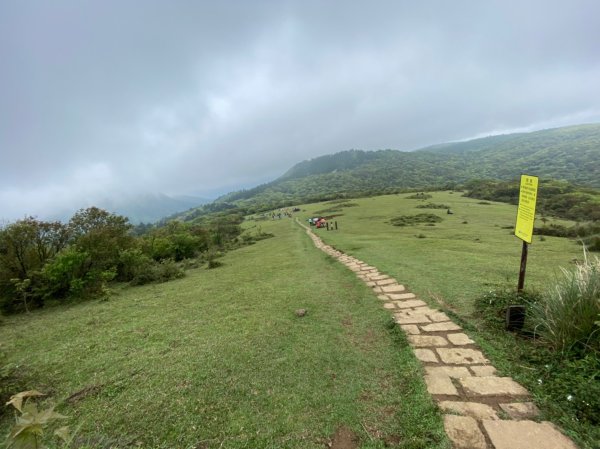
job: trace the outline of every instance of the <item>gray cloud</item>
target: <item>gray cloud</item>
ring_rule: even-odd
[[[351,148],[376,149],[382,148],[411,149],[430,144],[512,130],[527,130],[600,120],[600,22],[600,3],[593,1],[459,2],[380,2],[252,1],[199,2],[195,1],[14,1],[0,3],[0,203],[0,217],[13,219],[26,213],[44,215],[58,208],[77,207],[114,192],[207,193],[262,182],[275,177],[300,160]]]

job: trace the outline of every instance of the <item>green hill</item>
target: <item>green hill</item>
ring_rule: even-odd
[[[584,186],[600,188],[600,124],[589,124],[545,130],[529,133],[508,134],[433,146],[410,152],[386,149],[377,151],[350,150],[320,157],[297,164],[276,180],[250,189],[229,193],[216,200],[216,204],[233,204],[244,207],[250,212],[306,202],[338,198],[396,192],[408,189],[450,188],[474,179],[513,180],[523,173],[539,176],[543,179],[562,180]]]

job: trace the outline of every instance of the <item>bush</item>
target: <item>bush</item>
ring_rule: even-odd
[[[155,282],[159,283],[183,277],[185,274],[182,268],[172,259],[164,259],[159,262],[151,261],[149,265],[143,270],[138,273],[130,282],[131,285],[141,285]]]
[[[417,193],[406,197],[408,199],[416,199],[423,200],[432,198],[432,195],[422,192],[421,193]]]
[[[142,250],[136,248],[134,249],[128,249],[121,252],[119,256],[119,262],[117,274],[117,279],[120,281],[131,281],[145,272],[152,270],[152,264],[153,262],[151,258],[143,253]]]
[[[450,206],[444,204],[432,203],[425,203],[427,204],[417,205],[416,208],[429,209],[450,209]]]
[[[591,237],[585,238],[581,241],[588,251],[599,252],[600,252],[600,236],[593,236]]]
[[[584,261],[571,270],[563,270],[564,278],[557,281],[556,285],[544,295],[543,300],[533,305],[530,312],[534,327],[534,331],[557,351],[562,352],[574,351],[581,352],[600,351],[600,259],[595,256],[592,260],[584,250]]]
[[[415,215],[407,215],[401,216],[394,218],[390,221],[392,225],[397,226],[402,226],[413,225],[421,223],[429,223],[433,224],[442,221],[442,218],[437,215],[429,213],[423,213]]]
[[[518,293],[514,289],[504,288],[490,291],[475,300],[474,305],[476,316],[480,318],[488,328],[498,330],[504,330],[506,326],[505,321],[506,310],[509,305],[525,305],[526,309],[530,309],[533,305],[540,301],[541,297],[539,293],[532,291],[525,291]],[[524,331],[527,332],[531,328],[530,324],[526,320]]]

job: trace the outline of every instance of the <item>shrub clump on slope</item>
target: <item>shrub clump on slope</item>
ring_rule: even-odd
[[[395,226],[403,226],[414,225],[424,223],[428,223],[432,224],[437,223],[442,221],[442,218],[440,216],[430,213],[422,213],[414,215],[405,215],[394,218],[390,220],[390,223]]]

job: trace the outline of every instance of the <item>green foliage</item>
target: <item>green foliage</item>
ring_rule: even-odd
[[[539,378],[543,387],[543,394],[560,406],[582,423],[598,427],[600,423],[600,357],[596,354],[587,354],[581,358],[547,357],[544,361],[544,368]]]
[[[556,285],[545,294],[543,300],[532,305],[530,314],[535,332],[556,351],[563,353],[576,351],[581,352],[594,352],[600,356],[600,327],[597,322],[600,315],[600,259],[596,257],[591,258],[584,251],[584,261],[571,270],[563,269],[564,278],[557,281]]]
[[[71,232],[73,245],[79,250],[88,254],[90,262],[90,269],[103,270],[109,269],[117,266],[119,262],[119,255],[122,250],[133,247],[135,239],[129,232],[132,227],[128,222],[127,218],[113,214],[95,207],[90,208],[78,211],[71,219],[68,226]]]
[[[537,175],[542,179],[562,179],[582,185],[599,188],[600,184],[597,168],[600,155],[600,125],[584,125],[541,131],[533,133],[498,136],[426,148],[421,151],[406,152],[390,150],[369,151],[351,150],[321,157],[299,163],[278,179],[251,189],[230,193],[220,198],[212,205],[194,209],[180,215],[188,220],[217,211],[223,211],[238,207],[248,214],[304,203],[408,192],[418,190],[448,190],[477,178],[488,178],[498,180],[513,180],[524,172]],[[515,188],[510,188],[502,195],[509,201],[516,201]],[[590,211],[574,211],[575,214],[590,216]],[[573,198],[568,201],[580,202],[580,198]]]
[[[445,204],[431,203],[425,203],[427,204],[422,204],[415,206],[416,208],[427,209],[447,209],[451,208],[449,206]]]
[[[532,305],[538,303],[541,299],[540,293],[526,290],[522,292],[518,293],[513,289],[509,288],[498,288],[500,289],[491,290],[480,296],[474,300],[474,309],[477,317],[489,328],[495,330],[504,330],[506,327],[506,311],[509,305],[524,305],[527,309],[531,309]],[[531,323],[527,321],[525,323],[525,332],[532,328]]]
[[[390,221],[391,224],[395,226],[407,226],[419,224],[424,223],[434,224],[442,221],[442,218],[437,215],[429,213],[422,213],[414,215],[405,215],[393,218]]]
[[[356,203],[343,200],[339,201],[332,201],[325,204],[334,204],[324,209],[322,209],[314,212],[314,215],[320,216],[342,211],[344,207],[345,208],[350,207],[355,207],[359,205]]]
[[[63,249],[67,245],[69,234],[67,227],[58,222],[45,222],[29,217],[6,226],[0,230],[0,308],[5,312],[20,311],[30,307],[36,307],[40,306],[40,300],[34,293],[39,282],[40,272],[45,264]]]
[[[155,283],[165,282],[183,277],[185,274],[182,268],[172,259],[164,259],[157,262],[152,260],[151,259],[145,269],[139,271],[130,281],[131,285],[141,285],[151,283]]]
[[[406,198],[409,199],[413,199],[424,200],[432,198],[432,195],[423,192],[419,192],[412,195],[407,196]]]
[[[6,405],[12,405],[15,410],[15,415],[16,422],[7,438],[7,447],[15,449],[42,449],[46,447],[42,443],[42,438],[46,429],[58,420],[67,419],[67,417],[55,412],[53,407],[42,410],[38,410],[37,405],[30,399],[34,397],[44,396],[44,394],[34,390],[29,390],[13,395]],[[54,435],[61,439],[65,443],[70,440],[68,427],[65,426],[55,430]]]
[[[138,248],[129,248],[120,252],[117,279],[120,281],[131,281],[150,269],[153,260],[140,249]]]
[[[538,189],[537,212],[545,215],[554,216],[577,221],[600,221],[600,192],[588,188],[584,189],[562,181],[541,180]],[[474,180],[465,184],[466,191],[464,195],[468,197],[514,204],[518,204],[519,194],[519,181]]]

